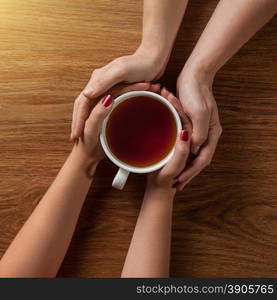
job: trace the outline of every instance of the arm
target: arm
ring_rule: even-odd
[[[92,180],[97,165],[102,157],[98,143],[98,136],[102,121],[108,113],[112,105],[104,106],[111,103],[112,98],[109,96],[102,100],[105,102],[97,104],[90,116],[86,124],[84,136],[75,144],[71,153],[51,186],[47,192],[17,235],[0,261],[0,277],[51,277],[55,276],[62,262],[70,242],[84,201]]]
[[[149,186],[146,189],[142,205],[133,236],[127,255],[122,273],[122,277],[169,277],[169,265],[171,245],[171,229],[172,217],[173,201],[175,193],[175,189],[156,189]]]
[[[221,0],[215,10],[192,53],[185,66],[183,71],[185,72],[193,69],[195,71],[204,72],[209,76],[214,76],[215,74],[254,34],[274,16],[277,11],[277,0],[235,0],[231,1],[227,0]]]
[[[137,51],[145,54],[146,55],[151,51],[156,59],[162,62],[163,67],[165,68],[169,58],[173,45],[175,39],[181,22],[185,11],[187,6],[188,0],[144,0],[144,7],[142,39],[141,43]]]
[[[188,133],[185,129],[177,139],[174,156],[164,168],[148,176],[148,181],[143,202],[136,225],[128,252],[122,272],[122,277],[169,277],[169,268],[171,241],[171,229],[173,201],[176,191],[175,184],[175,177],[180,173],[186,162],[189,151]]]
[[[276,0],[221,0],[217,6],[212,16],[178,78],[177,87],[179,97],[181,101],[184,112],[190,117],[193,126],[192,141],[192,152],[199,155],[185,170],[179,177],[180,184],[178,189],[182,189],[185,185],[205,167],[210,163],[216,149],[217,143],[222,132],[216,103],[213,95],[212,88],[213,80],[216,73],[226,62],[229,58],[235,54],[243,44],[247,42],[249,38],[267,22],[273,17],[277,10],[277,4]]]
[[[115,85],[120,82],[130,82],[150,81],[155,80],[161,77],[167,64],[172,47],[175,38],[185,10],[188,0],[144,0],[143,30],[141,42],[134,54],[117,58],[105,66],[98,69],[94,70],[90,79],[84,90],[75,101],[72,123],[71,136],[72,139],[79,137],[83,131],[84,125],[89,113],[89,104],[91,100],[100,95]]]

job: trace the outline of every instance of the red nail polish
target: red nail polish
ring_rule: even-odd
[[[112,103],[113,99],[114,98],[110,95],[108,95],[102,100],[102,104],[106,107],[107,107]]]
[[[186,130],[182,130],[180,134],[180,139],[183,141],[187,142],[189,138],[188,131]]]

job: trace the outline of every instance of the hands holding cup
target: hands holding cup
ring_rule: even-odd
[[[149,177],[154,184],[164,183],[167,182],[168,187],[176,187],[176,178],[185,166],[189,151],[188,143],[189,133],[187,130],[182,130],[181,120],[173,105],[171,104],[173,95],[169,93],[166,98],[154,92],[160,92],[160,84],[138,83],[121,90],[122,95],[113,100],[112,96],[109,95],[105,97],[95,106],[85,124],[84,135],[79,140],[80,146],[84,148],[87,155],[91,155],[96,156],[99,161],[104,157],[103,152],[99,146],[99,135],[104,152],[110,159],[114,163],[120,168],[113,182],[113,186],[119,189],[123,188],[130,172],[139,173],[149,173],[159,170],[157,180],[153,180],[154,175]],[[113,140],[110,131],[117,142],[114,146]],[[132,115],[125,113],[129,111],[133,111]],[[122,133],[117,135],[116,130]],[[113,122],[114,118],[118,122]]]

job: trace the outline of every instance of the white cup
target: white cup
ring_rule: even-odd
[[[130,165],[122,161],[115,156],[110,149],[106,137],[106,126],[109,118],[109,114],[103,122],[100,138],[101,144],[105,153],[112,162],[119,167],[119,169],[111,185],[116,188],[122,190],[126,182],[130,172],[137,173],[149,173],[157,170],[163,167],[170,159],[173,155],[174,151],[174,146],[167,156],[157,163],[150,166],[144,167],[138,167]],[[141,96],[154,98],[156,100],[161,102],[168,107],[172,114],[176,123],[177,130],[176,135],[182,130],[181,122],[178,114],[172,104],[165,99],[161,96],[152,92],[146,91],[131,91],[133,92],[128,92],[116,98],[114,101],[113,109],[118,105],[128,99]]]

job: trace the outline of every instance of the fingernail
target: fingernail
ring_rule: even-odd
[[[113,101],[113,97],[111,95],[107,95],[102,101],[103,106],[108,107],[112,102]]]
[[[94,93],[94,89],[92,87],[89,87],[85,88],[85,89],[83,93],[86,95],[92,95]]]
[[[185,142],[187,142],[189,138],[188,131],[186,130],[182,130],[180,134],[180,139]]]
[[[200,149],[200,146],[196,146],[196,148],[195,146],[192,152],[193,152],[193,154],[197,155]]]

